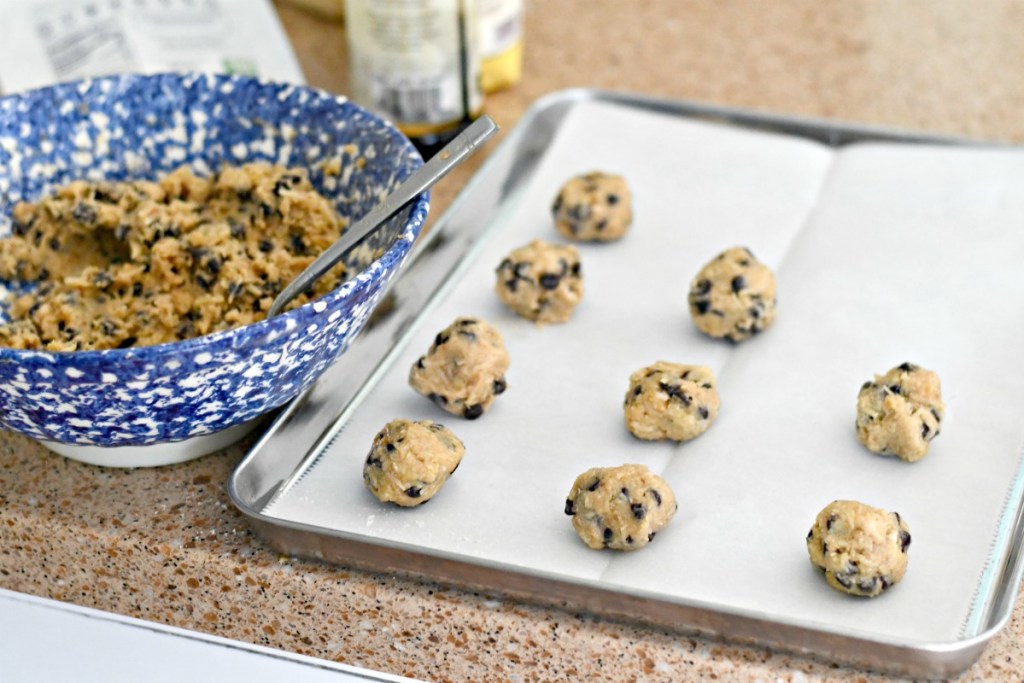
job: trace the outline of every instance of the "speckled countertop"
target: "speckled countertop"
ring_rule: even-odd
[[[70,462],[21,437],[0,432],[0,587],[301,653],[430,680],[773,681],[885,681],[884,677],[760,649],[731,646],[399,578],[281,557],[266,547],[228,500],[224,485],[246,444],[186,464],[153,470],[110,470]],[[540,95],[567,87],[592,86],[779,112],[1023,143],[1024,131],[1024,2],[1011,0],[792,0],[786,3],[757,0],[538,0],[527,3],[525,78],[519,86],[488,98],[487,110],[508,131]],[[282,4],[278,8],[311,84],[344,93],[348,81],[343,26]],[[1024,680],[1024,604],[1019,599],[1014,618],[962,680]],[[433,213],[441,213],[482,159],[478,157],[444,181],[434,194]]]

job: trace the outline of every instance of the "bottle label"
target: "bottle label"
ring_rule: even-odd
[[[410,136],[434,133],[461,122],[482,110],[482,96],[479,83],[479,58],[475,0],[348,0],[346,11],[352,73],[352,99],[389,117]]]

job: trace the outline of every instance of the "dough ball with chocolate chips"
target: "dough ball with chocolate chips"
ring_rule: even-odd
[[[504,392],[507,386],[505,375],[511,361],[499,331],[486,322],[475,318],[459,317],[449,326],[437,334],[427,353],[415,362],[410,371],[409,382],[413,389],[425,396],[450,413],[470,419],[477,419],[490,407],[496,396]]]
[[[644,465],[627,464],[616,467],[590,469],[577,477],[565,502],[565,514],[572,516],[572,523],[577,533],[587,546],[594,549],[607,548],[626,551],[637,550],[647,545],[671,520],[678,507],[674,493],[665,480],[653,473]]]
[[[692,281],[688,298],[691,315],[698,329],[711,337],[728,339],[734,342],[742,341],[762,331],[772,324],[776,316],[776,283],[774,275],[768,267],[758,261],[746,247],[734,247],[723,252],[706,264]]]
[[[401,418],[388,423],[375,437],[363,469],[364,482],[370,492],[382,502],[389,502],[404,507],[418,506],[432,498],[442,487],[461,462],[464,454],[464,445],[451,431],[440,424],[428,420],[413,422]]]
[[[541,323],[563,323],[568,321],[583,295],[583,284],[579,253],[573,246],[552,244],[539,240],[535,240],[510,252],[497,268],[496,292],[501,301],[521,317]]]
[[[619,239],[626,233],[632,222],[632,202],[630,190],[623,177],[600,172],[591,172],[571,179],[562,186],[551,207],[557,231],[567,238],[582,241],[607,241]]]
[[[713,371],[706,367],[660,361],[632,373],[624,403],[625,423],[630,432],[639,439],[687,441],[700,435],[709,428],[717,416],[720,406],[720,400]]]
[[[856,426],[858,440],[871,451],[885,455],[893,455],[909,462],[915,462],[926,456],[931,441],[939,434],[945,408],[941,398],[940,380],[935,373],[910,363],[903,363],[871,381],[863,383],[858,396]]]
[[[819,513],[806,538],[808,552],[813,565],[823,570],[827,581],[836,590],[858,596],[875,597],[900,581],[906,572],[908,560],[907,552],[911,539],[907,524],[898,513],[885,511],[856,501],[841,500],[832,502]]]

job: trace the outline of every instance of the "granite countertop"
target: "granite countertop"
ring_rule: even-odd
[[[27,438],[0,432],[0,587],[332,660],[430,680],[593,680],[884,681],[888,678],[757,648],[739,647],[395,577],[279,556],[264,544],[228,499],[224,484],[247,444],[188,463],[159,469],[117,470],[86,466],[52,454]],[[522,84],[488,98],[487,111],[508,131],[540,95],[568,87],[600,87],[791,114],[1020,143],[1024,138],[1024,1],[796,0],[782,4],[748,0],[560,0],[527,2],[525,72]],[[344,93],[348,80],[343,26],[281,3],[279,11],[311,85]],[[962,681],[1024,679],[1024,605],[1019,599],[1013,619]],[[434,193],[432,214],[441,213],[482,160],[480,155],[444,181]]]

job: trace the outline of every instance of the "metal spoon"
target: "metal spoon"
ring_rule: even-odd
[[[282,290],[272,303],[267,314],[267,319],[277,315],[294,297],[308,289],[320,277],[334,266],[348,251],[357,246],[422,193],[431,187],[465,159],[498,130],[498,126],[488,115],[482,115],[404,181],[378,205],[358,221]]]

